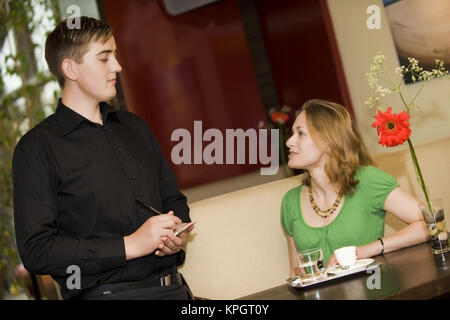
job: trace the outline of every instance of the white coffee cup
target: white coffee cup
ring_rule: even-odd
[[[347,268],[355,264],[357,260],[356,250],[356,246],[349,246],[347,247],[343,247],[334,251],[335,256],[340,266],[344,268]]]

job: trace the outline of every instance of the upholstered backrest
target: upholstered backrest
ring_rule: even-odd
[[[190,204],[191,212],[191,219],[198,222],[191,234],[191,240],[187,246],[185,263],[180,270],[188,281],[194,295],[211,299],[233,299],[278,285],[283,284],[289,275],[289,262],[286,237],[283,232],[280,219],[280,210],[282,197],[290,189],[300,184],[300,176],[293,177],[241,190]]]

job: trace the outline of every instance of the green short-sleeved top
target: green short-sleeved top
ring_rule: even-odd
[[[372,166],[366,166],[358,170],[355,177],[359,182],[353,194],[345,196],[343,205],[337,217],[329,224],[323,227],[311,227],[306,222],[301,211],[301,185],[290,190],[284,195],[281,207],[281,219],[283,227],[287,234],[293,237],[297,250],[301,251],[319,247],[323,250],[325,263],[327,263],[334,250],[346,246],[361,246],[374,241],[384,235],[385,212],[384,207],[385,200],[392,190],[399,186],[395,178],[383,171]]]

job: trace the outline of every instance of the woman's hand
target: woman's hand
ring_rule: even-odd
[[[328,261],[327,269],[329,267],[331,267],[337,264],[338,263],[334,253],[330,256],[330,257]]]

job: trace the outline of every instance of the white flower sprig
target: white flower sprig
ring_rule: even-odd
[[[408,66],[402,66],[395,69],[395,72],[397,79],[394,79],[390,73],[386,73],[385,61],[386,59],[384,55],[380,53],[372,57],[372,62],[369,66],[369,70],[366,74],[369,86],[375,90],[375,96],[369,97],[365,103],[371,108],[376,107],[381,110],[384,111],[380,106],[382,100],[387,94],[398,93],[406,109],[408,114],[416,109],[421,109],[415,102],[416,99],[422,90],[426,82],[435,78],[450,79],[449,71],[445,67],[443,61],[436,59],[435,62],[435,67],[431,71],[425,70],[419,64],[419,60],[412,58],[408,58]],[[411,101],[407,103],[400,88],[404,82],[404,75],[410,74],[413,82],[424,81],[424,82]],[[383,87],[382,83],[388,86],[387,87]],[[387,78],[382,76],[387,76]]]
[[[412,58],[408,58],[408,66],[402,66],[395,69],[396,77],[401,79],[393,79],[391,73],[385,73],[386,69],[384,63],[386,59],[384,55],[380,53],[373,57],[372,62],[369,66],[369,71],[366,75],[368,80],[369,86],[375,90],[375,96],[370,98],[365,102],[370,108],[375,107],[384,112],[380,105],[383,97],[387,94],[398,93],[408,115],[415,110],[421,108],[414,102],[424,87],[426,82],[435,78],[446,79],[450,79],[449,71],[445,68],[443,60],[435,60],[435,67],[430,71],[424,70],[419,64],[419,60]],[[428,208],[432,213],[433,211],[428,192],[411,139],[409,137],[407,140],[416,173],[417,179],[424,193]],[[402,92],[401,86],[404,82],[404,75],[410,74],[413,82],[419,81],[423,81],[421,86],[411,101],[407,103]],[[381,82],[386,83],[390,87],[383,87]],[[385,74],[388,78],[383,77]]]

